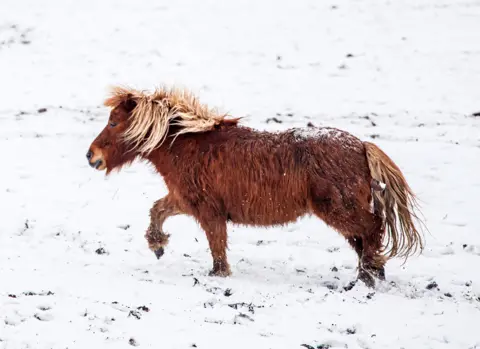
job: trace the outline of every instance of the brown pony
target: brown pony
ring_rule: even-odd
[[[169,236],[161,228],[168,217],[184,214],[194,217],[206,233],[213,259],[213,268],[209,275],[226,276],[231,274],[226,252],[227,246],[227,222],[255,226],[282,225],[296,220],[306,214],[314,214],[343,235],[358,255],[358,278],[370,287],[374,287],[376,279],[385,280],[384,265],[388,259],[397,256],[407,257],[423,246],[422,238],[414,224],[416,199],[400,170],[388,156],[374,144],[362,141],[344,131],[332,128],[319,128],[291,129],[277,133],[262,132],[238,125],[238,119],[230,119],[200,103],[197,98],[185,90],[161,88],[149,93],[127,88],[116,87],[104,104],[112,108],[107,125],[92,143],[87,154],[89,165],[108,174],[139,158],[151,162],[165,182],[170,194],[155,202],[150,211],[151,222],[145,236],[151,249],[159,259],[163,255]]]

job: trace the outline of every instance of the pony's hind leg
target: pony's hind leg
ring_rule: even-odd
[[[375,287],[375,279],[385,280],[385,273],[384,266],[386,262],[386,258],[381,254],[383,234],[381,219],[378,217],[364,211],[364,217],[356,216],[351,217],[352,221],[356,219],[363,224],[351,224],[350,226],[343,224],[340,229],[339,222],[329,220],[327,223],[338,230],[346,239],[351,246],[356,252],[358,256],[358,274],[357,278],[363,282],[369,287]],[[343,230],[348,226],[349,230]]]
[[[384,231],[381,218],[373,214],[370,214],[370,227],[365,228],[362,238],[363,246],[362,253],[359,264],[358,278],[370,287],[374,287],[375,283],[374,279],[385,280],[385,271],[384,267],[387,260],[385,256],[381,254],[382,246],[382,240],[384,235]]]
[[[168,244],[169,234],[166,234],[163,230],[163,225],[166,219],[168,218],[182,213],[171,197],[167,195],[167,196],[155,202],[153,206],[150,210],[150,224],[144,238],[147,239],[149,247],[155,254],[158,260],[164,253],[164,247]]]
[[[382,241],[384,233],[381,217],[363,208],[355,198],[350,199],[343,197],[341,192],[333,185],[329,185],[323,184],[312,189],[312,204],[313,212],[327,224],[342,234],[356,252],[358,256],[358,279],[362,281],[369,287],[375,287],[375,278],[381,279],[385,279],[384,265],[386,260],[380,253],[382,246]]]

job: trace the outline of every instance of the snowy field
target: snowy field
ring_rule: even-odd
[[[0,349],[121,348],[256,348],[480,349],[480,114],[480,55],[480,4],[479,0],[329,1],[302,0],[296,1],[153,1],[66,1],[0,0],[0,157],[2,161],[0,188]],[[372,291],[359,282],[352,290],[347,287],[356,276],[357,257],[343,238],[316,218],[306,217],[284,228],[258,229],[229,226],[229,257],[233,275],[225,280],[207,276],[212,263],[205,235],[191,218],[179,216],[167,220],[165,228],[172,236],[164,257],[158,262],[144,239],[152,203],[167,193],[163,181],[146,164],[138,163],[108,178],[88,166],[84,153],[105,124],[109,111],[101,105],[110,84],[126,84],[148,90],[161,83],[183,85],[193,90],[205,103],[244,118],[244,124],[272,131],[311,124],[338,127],[381,146],[397,163],[420,198],[429,233],[423,255],[386,264],[387,281]]]

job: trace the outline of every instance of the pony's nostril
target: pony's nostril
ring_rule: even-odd
[[[88,151],[86,155],[87,159],[90,160],[93,154],[91,151]]]

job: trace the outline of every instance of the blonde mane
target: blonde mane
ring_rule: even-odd
[[[133,101],[137,103],[132,112],[130,125],[124,133],[124,139],[127,143],[132,145],[133,149],[147,155],[162,144],[166,139],[170,126],[179,126],[180,130],[174,134],[175,138],[180,134],[204,132],[211,130],[225,119],[228,114],[220,114],[214,109],[200,103],[198,99],[190,92],[184,89],[159,87],[152,94],[126,87],[113,87],[109,98],[104,101],[105,106],[115,108],[124,102]]]

